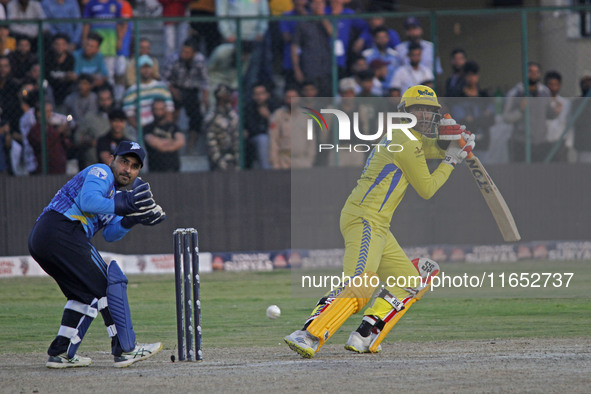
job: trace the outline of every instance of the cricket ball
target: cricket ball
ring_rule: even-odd
[[[270,319],[276,319],[281,316],[281,311],[279,307],[276,305],[271,305],[267,308],[266,313],[267,317]]]

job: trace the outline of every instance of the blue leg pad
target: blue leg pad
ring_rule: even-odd
[[[127,295],[127,287],[128,279],[114,260],[108,265],[107,276],[108,281],[107,292],[107,297],[108,307],[116,327],[117,331],[117,335],[120,345],[124,352],[131,352],[135,347],[135,333],[133,329],[129,305]]]

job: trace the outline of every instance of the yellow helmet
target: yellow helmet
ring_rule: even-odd
[[[438,102],[437,96],[431,87],[423,85],[416,85],[404,91],[406,92],[401,96],[401,101],[398,108],[404,110],[409,107],[413,105],[422,105],[433,106],[441,109],[441,106]]]
[[[412,128],[429,138],[438,138],[438,124],[441,117],[439,111],[441,107],[439,103],[436,95],[432,88],[424,85],[415,85],[405,91],[398,106],[399,111],[407,113],[413,113],[417,118],[417,124]],[[412,106],[417,106],[414,111]]]

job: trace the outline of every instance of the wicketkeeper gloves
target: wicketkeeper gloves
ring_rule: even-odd
[[[156,205],[151,192],[150,185],[147,183],[143,183],[130,191],[119,191],[114,197],[114,201],[115,205],[114,212],[116,215],[123,216],[140,211],[145,211],[154,208]]]
[[[130,214],[126,216],[121,220],[121,224],[123,227],[128,229],[137,224],[147,225],[152,226],[158,224],[166,219],[166,215],[161,206],[157,205],[156,206],[148,210],[138,212]]]

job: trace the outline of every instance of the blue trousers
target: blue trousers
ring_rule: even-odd
[[[28,245],[30,253],[44,271],[54,279],[67,299],[90,305],[95,298],[99,299],[106,296],[107,284],[107,265],[96,249],[90,242],[80,222],[70,220],[59,212],[49,211],[40,216],[29,236]],[[64,353],[67,349],[70,341],[67,337],[57,335],[48,350],[48,355],[54,356]],[[65,308],[62,318],[61,326],[75,328],[83,314]],[[106,326],[110,326],[114,324],[108,308],[104,308],[101,313]],[[120,355],[122,351],[116,335],[112,339],[112,350],[114,355]]]

